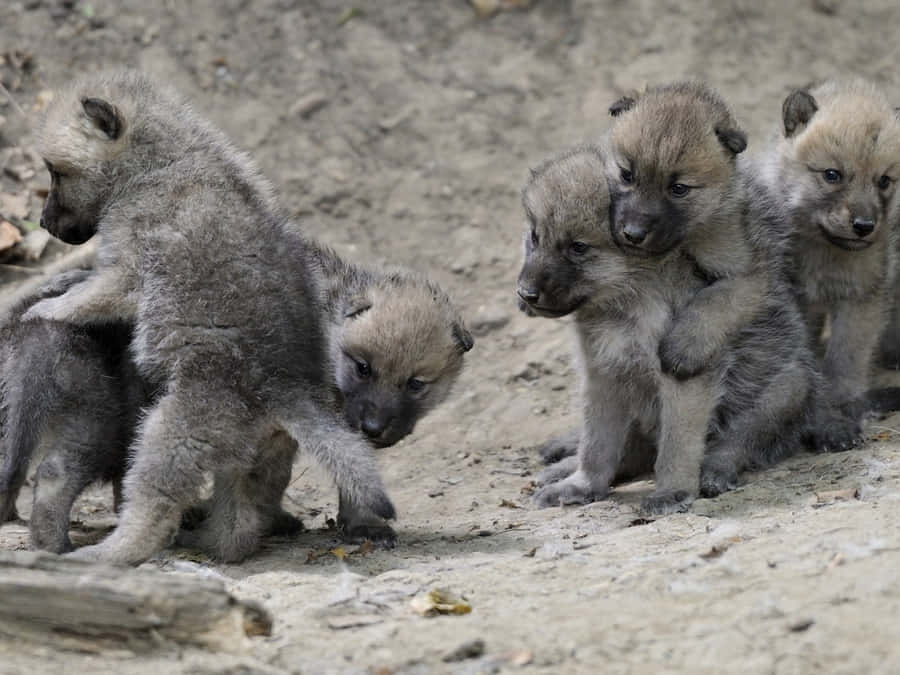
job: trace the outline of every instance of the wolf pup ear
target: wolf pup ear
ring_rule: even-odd
[[[97,129],[101,131],[111,140],[116,140],[121,134],[124,124],[121,114],[115,106],[104,100],[97,98],[86,98],[81,99],[82,106],[85,113]]]
[[[462,352],[468,352],[474,345],[474,339],[470,333],[459,322],[453,325],[452,330],[453,336]]]
[[[794,90],[785,100],[782,108],[784,131],[786,137],[791,137],[803,127],[807,125],[818,109],[815,99],[805,90]]]
[[[744,151],[747,146],[747,138],[744,132],[735,128],[716,128],[715,131],[717,137],[724,147],[733,154],[736,155]]]
[[[616,101],[609,107],[608,112],[612,117],[616,117],[629,110],[635,105],[636,101],[634,98],[626,96]]]
[[[350,298],[345,302],[343,312],[344,318],[355,318],[362,314],[371,308],[372,304],[370,300],[363,296],[358,296],[356,297]]]

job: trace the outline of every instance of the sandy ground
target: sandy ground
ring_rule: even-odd
[[[146,673],[375,673],[582,672],[889,673],[900,669],[900,416],[871,426],[872,442],[854,453],[799,457],[746,479],[746,485],[718,499],[697,501],[690,513],[646,522],[637,518],[637,505],[649,482],[618,488],[609,500],[581,508],[532,510],[527,493],[538,462],[530,446],[575,424],[570,408],[575,391],[566,321],[530,320],[516,312],[512,293],[520,259],[520,190],[529,166],[563,146],[596,136],[607,127],[606,107],[621,94],[642,84],[696,75],[720,88],[751,135],[751,150],[777,125],[782,99],[792,87],[831,74],[860,73],[878,80],[900,102],[900,9],[895,0],[786,2],[763,0],[544,2],[481,19],[463,0],[370,2],[354,6],[332,0],[53,2],[7,0],[0,5],[0,69],[29,113],[39,107],[42,93],[78,73],[120,64],[141,67],[174,83],[257,159],[303,225],[352,259],[400,262],[432,274],[463,306],[478,339],[456,393],[402,444],[383,452],[383,471],[400,513],[398,548],[339,558],[327,552],[339,543],[325,521],[336,514],[335,492],[319,469],[300,463],[285,504],[311,528],[293,540],[273,540],[243,566],[213,565],[184,551],[170,551],[151,564],[177,573],[222,575],[233,593],[262,601],[276,617],[273,636],[253,639],[232,655],[170,648],[149,655],[64,653],[0,639],[0,673],[71,672]],[[109,491],[97,487],[79,501],[73,537],[88,540],[113,523]],[[438,586],[465,597],[473,609],[469,615],[423,618],[409,609],[411,597]],[[10,106],[0,104],[0,159],[29,146],[28,128]],[[40,163],[25,155],[39,173],[22,184],[3,174],[0,192],[28,192],[32,219],[39,212]],[[0,548],[26,548],[24,524],[0,527]],[[443,661],[456,646],[482,638],[484,653],[462,661]],[[26,489],[19,508],[27,516],[30,496]]]

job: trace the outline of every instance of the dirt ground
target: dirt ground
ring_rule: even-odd
[[[336,514],[336,493],[320,470],[300,462],[285,504],[311,528],[294,539],[274,539],[244,565],[214,565],[186,551],[169,551],[150,564],[176,573],[221,576],[236,595],[261,601],[276,617],[273,635],[236,646],[233,655],[172,647],[149,654],[74,654],[0,639],[0,673],[468,673],[497,672],[890,673],[900,666],[900,415],[870,426],[871,443],[853,453],[799,457],[747,479],[744,486],[715,500],[697,500],[691,512],[646,522],[637,518],[637,504],[651,484],[641,481],[616,490],[609,500],[580,508],[533,510],[527,492],[538,462],[530,446],[577,423],[570,406],[576,392],[566,321],[527,319],[516,311],[513,289],[521,255],[519,191],[530,166],[562,147],[603,133],[607,105],[632,87],[689,76],[706,78],[722,91],[751,135],[751,151],[776,128],[782,101],[790,88],[827,75],[859,73],[879,81],[900,104],[900,8],[895,1],[664,0],[540,1],[484,19],[462,0],[368,2],[354,6],[343,0],[237,0],[193,2],[6,0],[0,4],[0,74],[33,120],[45,93],[79,73],[121,64],[142,68],[176,85],[257,160],[302,225],[352,259],[399,262],[425,271],[446,287],[464,308],[477,341],[454,397],[423,421],[411,438],[382,453],[383,472],[399,511],[397,549],[338,557],[327,552],[340,544],[325,522]],[[29,129],[9,104],[0,103],[0,164],[12,157],[34,166],[34,178],[0,177],[0,192],[27,194],[31,220],[39,217],[41,184],[47,185],[38,159],[28,155]],[[73,537],[85,542],[113,523],[110,492],[97,487],[79,501]],[[444,587],[471,603],[470,615],[423,618],[409,608],[413,595]],[[26,548],[25,524],[0,527],[0,549]],[[443,660],[455,648],[476,638],[484,641],[484,653],[458,662]],[[19,509],[27,517],[30,495],[25,490]]]

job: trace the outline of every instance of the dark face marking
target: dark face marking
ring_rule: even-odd
[[[69,205],[65,199],[69,192],[70,177],[61,175],[49,164],[48,169],[51,176],[51,187],[42,211],[40,225],[52,235],[68,244],[77,245],[86,242],[96,233],[99,208],[92,205]]]
[[[609,221],[610,234],[618,247],[627,254],[642,257],[651,257],[665,254],[680,244],[685,237],[689,220],[685,208],[666,198],[654,198],[643,195],[638,190],[622,190],[612,187],[610,194]],[[679,195],[673,194],[674,199],[680,199]]]
[[[344,417],[350,428],[361,432],[371,441],[380,446],[391,446],[412,432],[417,421],[424,412],[423,402],[428,390],[429,384],[413,376],[401,385],[388,380],[366,361],[362,361],[345,354],[343,358],[345,362],[338,369],[338,386],[342,394]]]
[[[580,278],[580,266],[590,248],[582,241],[555,242],[530,237],[526,240],[525,259],[518,278],[517,293],[520,302],[525,306],[520,308],[530,315],[535,315],[550,318],[559,318],[575,311],[587,300],[587,296],[579,294]]]

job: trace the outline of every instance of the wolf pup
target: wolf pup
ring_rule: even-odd
[[[323,277],[323,298],[328,318],[329,365],[338,390],[345,424],[377,446],[387,447],[406,437],[425,414],[445,400],[463,367],[463,355],[475,344],[448,295],[436,284],[408,270],[372,270],[345,262],[326,247],[318,246],[314,252]],[[260,512],[279,505],[296,447],[290,439],[280,435],[269,444],[267,467],[286,465],[277,473],[283,479],[259,478],[246,496],[234,476],[217,476],[212,503],[208,507],[210,518],[194,531],[180,534],[180,543],[215,552],[217,556],[238,559],[262,533]],[[356,504],[340,489],[338,526],[344,538],[353,542],[367,539],[383,546],[393,546],[397,536],[384,519]],[[278,514],[275,531],[290,531],[291,522]],[[240,539],[235,539],[234,531],[242,532]]]
[[[250,475],[266,442],[283,434],[307,449],[328,468],[350,501],[386,520],[396,513],[383,487],[369,444],[342,421],[337,390],[323,365],[328,362],[327,330],[313,248],[289,221],[253,163],[176,96],[137,73],[125,71],[88,77],[61,93],[48,108],[37,144],[51,174],[51,187],[42,216],[42,225],[64,241],[78,242],[101,233],[96,272],[58,297],[39,301],[22,316],[83,324],[134,320],[133,356],[143,375],[161,383],[162,394],[141,422],[124,488],[124,503],[116,530],[102,543],[76,551],[75,555],[117,563],[139,563],[171,542],[183,512],[200,501],[204,485],[219,471]]]
[[[837,406],[846,406],[861,396],[869,386],[870,372],[877,345],[896,294],[900,197],[896,186],[900,175],[900,117],[882,92],[872,84],[860,79],[827,82],[793,92],[784,100],[782,117],[783,133],[759,160],[761,180],[791,226],[790,253],[793,260],[792,275],[814,337],[819,340],[827,316],[830,332],[820,363]]]
[[[760,295],[750,321],[736,328],[733,341],[725,346],[722,353],[692,378],[679,380],[664,371],[659,353],[662,340],[687,307],[713,283],[694,257],[678,246],[651,256],[627,253],[612,230],[613,198],[607,183],[609,158],[601,146],[573,150],[537,168],[522,195],[529,223],[525,241],[525,260],[519,280],[518,294],[532,314],[551,317],[573,314],[583,381],[583,428],[579,436],[578,459],[551,468],[540,477],[546,485],[536,495],[537,504],[582,503],[605,497],[612,482],[654,468],[658,489],[643,504],[645,511],[662,512],[684,509],[698,492],[714,496],[734,485],[740,470],[769,463],[799,446],[803,438],[816,423],[815,374],[804,325],[786,284],[766,283],[772,290]]]
[[[59,295],[91,273],[86,270],[75,270],[52,277],[38,293],[19,302],[0,323],[0,475],[0,522],[16,519],[15,502],[34,453],[40,445],[47,448],[37,470],[30,524],[31,546],[60,554],[73,549],[68,535],[70,512],[74,501],[87,485],[96,481],[112,481],[118,509],[129,444],[137,426],[140,410],[151,399],[152,389],[137,373],[126,351],[131,338],[131,326],[124,323],[83,326],[47,321],[20,322],[21,315],[38,300]]]

